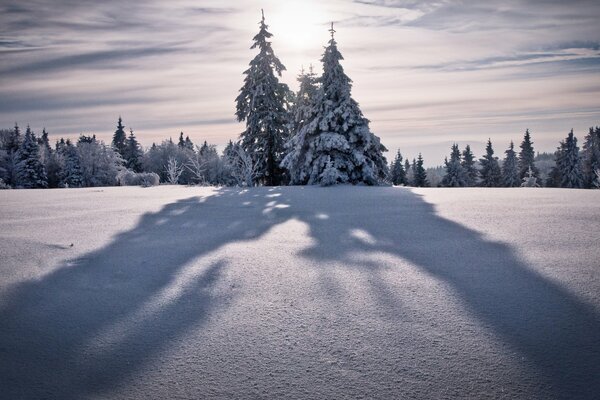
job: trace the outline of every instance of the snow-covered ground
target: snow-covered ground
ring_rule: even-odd
[[[425,189],[350,187],[306,187],[226,189],[163,186],[151,188],[119,188],[0,191],[0,397],[8,399],[53,399],[348,398],[597,399],[600,392],[600,191],[537,189]]]

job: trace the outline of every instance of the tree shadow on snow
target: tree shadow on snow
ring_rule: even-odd
[[[293,218],[307,223],[313,244],[299,255],[326,264],[331,261],[377,273],[377,269],[384,266],[376,260],[356,257],[357,252],[368,255],[387,253],[408,261],[449,286],[463,301],[468,311],[529,360],[539,372],[551,382],[557,397],[585,396],[600,392],[600,359],[598,338],[600,319],[595,311],[564,289],[530,269],[508,246],[484,239],[479,233],[437,215],[432,206],[410,191],[396,188],[339,187],[334,188],[291,188],[220,189],[212,196],[181,200],[165,206],[158,212],[145,214],[134,228],[116,236],[110,244],[62,266],[39,280],[19,284],[9,292],[0,308],[0,387],[9,398],[53,398],[74,399],[107,392],[130,377],[147,362],[191,330],[201,329],[209,315],[218,315],[234,297],[224,289],[216,290],[228,265],[226,260],[216,260],[189,272],[189,263],[227,244],[258,239],[274,227]],[[383,279],[372,279],[373,291],[383,303],[395,308],[397,296]],[[324,270],[323,279],[335,295],[335,282]]]

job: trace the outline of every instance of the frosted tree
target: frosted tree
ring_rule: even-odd
[[[184,165],[179,163],[175,157],[169,157],[165,168],[167,176],[167,182],[170,184],[175,185],[179,183],[179,179],[184,170]]]
[[[19,161],[17,165],[17,180],[18,186],[25,188],[43,188],[47,187],[47,177],[46,170],[43,163],[41,162],[38,141],[28,125],[23,142],[18,152],[18,157]]]
[[[130,129],[130,133],[127,139],[125,148],[123,156],[125,163],[126,168],[135,172],[142,172],[142,162],[143,152],[140,145],[135,136],[132,129]]]
[[[445,162],[445,167],[446,171],[444,176],[442,180],[442,186],[449,187],[462,187],[467,186],[467,177],[464,169],[461,163],[461,153],[457,144],[452,144],[451,151],[450,160],[446,159]]]
[[[126,146],[127,137],[124,128],[125,128],[122,122],[122,118],[119,116],[117,128],[113,136],[112,143],[112,147],[123,157],[125,156]]]
[[[316,95],[314,104],[306,123],[298,133],[299,137],[293,149],[294,169],[298,178],[294,183],[320,184],[325,177],[330,182],[332,177],[331,168],[337,169],[336,182],[343,183],[376,185],[381,180],[385,179],[388,173],[387,162],[382,152],[386,150],[378,138],[369,130],[369,122],[363,115],[358,104],[351,96],[351,80],[345,73],[340,63],[343,58],[337,47],[332,24],[330,41],[322,57],[323,73],[319,80],[320,86]]]
[[[406,159],[404,163],[404,168],[406,175],[406,184],[407,186],[411,186],[413,185],[414,177],[414,170],[411,166],[410,160]],[[413,159],[413,163],[416,164],[416,160]]]
[[[597,128],[590,127],[589,131],[584,140],[582,155],[582,172],[584,176],[584,181],[585,187],[591,188],[592,187],[597,187],[600,182],[595,172],[600,169],[600,127],[595,127]]]
[[[413,162],[413,185],[417,187],[428,187],[429,183],[427,179],[427,175],[424,166],[424,161],[420,152],[417,159],[417,160]]]
[[[287,170],[289,174],[291,184],[307,184],[307,178],[303,163],[308,148],[306,138],[307,129],[305,129],[306,125],[313,120],[316,107],[315,102],[318,90],[318,80],[311,65],[309,72],[302,71],[297,79],[300,84],[298,92],[295,97],[295,101],[291,109],[292,118],[290,124],[291,137],[285,145],[286,154],[281,164],[281,166]]]
[[[232,147],[228,156],[227,160],[230,165],[229,167],[232,178],[238,186],[244,186],[251,187],[253,186],[258,174],[258,167],[253,161],[251,156],[244,150],[240,143],[236,143]]]
[[[398,150],[395,158],[391,166],[391,180],[394,185],[404,185],[407,183],[406,178],[406,173],[403,162],[403,158],[400,150]]]
[[[77,148],[69,142],[62,150],[64,157],[64,166],[62,178],[62,185],[66,187],[75,187],[75,188],[83,186],[83,179],[81,166]]]
[[[489,138],[486,147],[486,154],[480,160],[481,168],[480,172],[481,180],[481,185],[485,187],[497,187],[501,186],[502,178],[501,169],[498,162],[498,158],[493,156],[494,152],[491,141]]]
[[[268,31],[263,12],[259,33],[253,39],[254,43],[250,49],[258,48],[259,52],[250,63],[250,67],[243,73],[247,76],[236,100],[236,115],[239,122],[246,121],[246,129],[241,135],[241,144],[244,149],[252,158],[259,171],[257,178],[267,185],[274,185],[280,183],[282,175],[279,165],[284,153],[284,144],[288,137],[288,125],[289,119],[288,106],[289,90],[286,84],[280,83],[278,79],[286,68],[275,55],[269,40],[273,35]]]
[[[535,155],[533,145],[530,134],[528,128],[524,134],[524,138],[520,146],[520,149],[518,161],[519,175],[520,179],[523,179],[528,173],[530,167],[532,172],[535,177],[539,177],[539,171],[535,165],[534,161],[535,159]]]
[[[518,162],[516,153],[514,150],[514,143],[511,141],[509,148],[505,152],[506,155],[502,167],[502,182],[503,186],[508,187],[517,187],[521,185],[521,180],[519,177]]]
[[[581,166],[579,154],[579,149],[577,145],[577,140],[573,133],[572,129],[567,137],[560,145],[556,154],[556,167],[560,174],[560,187],[571,188],[583,188],[583,176],[581,170]]]
[[[462,154],[462,159],[461,164],[464,170],[465,174],[466,186],[475,186],[477,182],[478,175],[478,171],[475,166],[475,157],[469,145],[468,144]]]
[[[537,182],[537,178],[534,176],[533,169],[529,168],[521,184],[521,187],[540,187],[540,186]]]

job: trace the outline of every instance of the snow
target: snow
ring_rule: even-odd
[[[299,187],[239,189],[165,186],[88,189],[0,191],[0,386],[3,398],[120,399],[275,398],[366,398],[593,399],[600,391],[600,191],[549,189],[411,189],[395,187]]]

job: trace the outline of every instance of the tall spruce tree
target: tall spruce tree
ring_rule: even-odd
[[[476,185],[478,176],[478,171],[475,166],[475,157],[469,145],[467,145],[464,150],[462,154],[462,160],[461,164],[464,170],[465,174],[466,186],[470,187]]]
[[[180,132],[180,134],[178,142],[178,147],[182,149],[185,148],[185,141],[183,135],[184,137],[184,133],[182,132]]]
[[[398,150],[395,158],[392,163],[391,168],[391,180],[394,185],[403,185],[407,184],[406,177],[406,172],[404,167],[403,158],[400,150]]]
[[[254,163],[259,166],[257,177],[266,185],[272,185],[279,184],[283,175],[279,165],[284,152],[284,144],[288,137],[288,125],[289,119],[288,106],[289,90],[287,85],[280,83],[278,79],[286,68],[275,55],[268,39],[273,35],[268,31],[263,12],[259,32],[253,39],[254,43],[250,49],[258,48],[259,52],[250,63],[250,67],[243,73],[247,76],[236,100],[236,115],[239,122],[246,121],[246,129],[241,135],[241,143],[244,150],[251,155]]]
[[[48,185],[46,170],[40,158],[39,147],[35,135],[28,126],[26,130],[25,136],[18,155],[19,161],[17,165],[18,186],[25,188],[44,188]]]
[[[518,162],[516,153],[514,150],[514,144],[511,140],[509,148],[505,152],[506,155],[502,167],[502,182],[503,186],[508,187],[517,187],[521,186],[522,181],[519,177]]]
[[[502,176],[500,167],[498,162],[498,158],[493,156],[494,152],[491,141],[489,138],[486,147],[486,154],[480,160],[481,168],[480,172],[481,180],[481,186],[488,187],[498,187],[502,185]]]
[[[369,130],[369,120],[364,117],[357,102],[351,97],[351,80],[345,73],[340,63],[343,58],[337,47],[332,23],[331,38],[322,58],[323,66],[323,74],[319,81],[320,85],[308,123],[299,132],[302,138],[291,151],[296,153],[292,157],[297,157],[296,165],[302,169],[300,176],[310,184],[322,184],[326,174],[326,183],[362,183],[373,185],[386,178],[388,171],[387,162],[381,152],[386,151],[379,138]],[[333,180],[333,170],[337,172]]]
[[[600,170],[600,127],[590,127],[589,131],[584,140],[582,155],[582,171],[584,178],[584,183],[585,187],[590,188],[598,187],[600,183],[598,176],[596,175],[596,171]]]
[[[416,161],[413,160],[414,177],[413,178],[413,185],[417,187],[428,187],[429,183],[427,179],[427,175],[424,166],[424,161],[420,152]]]
[[[560,187],[569,188],[582,188],[584,184],[583,176],[581,170],[581,166],[579,154],[579,149],[577,145],[577,140],[573,133],[572,129],[567,137],[560,145],[556,154],[556,167],[559,172],[560,178]]]
[[[446,172],[441,182],[442,186],[449,187],[462,187],[467,186],[467,179],[466,172],[461,163],[461,153],[457,144],[452,144],[451,151],[450,160],[446,159],[445,162],[445,166]]]
[[[117,128],[113,136],[112,143],[112,147],[123,157],[125,156],[126,146],[127,137],[124,128],[125,128],[122,122],[122,118],[119,116]]]
[[[539,178],[539,171],[535,164],[535,155],[533,145],[530,134],[528,128],[524,134],[524,138],[520,146],[521,151],[519,153],[518,164],[519,172],[519,176],[521,180],[528,176],[529,168],[531,168],[531,172],[535,178]]]
[[[83,186],[83,175],[79,156],[77,148],[69,142],[67,142],[62,149],[64,156],[65,162],[62,179],[62,185],[66,187],[78,188]]]
[[[124,159],[126,168],[131,170],[135,172],[142,172],[142,161],[143,153],[141,147],[134,134],[132,129],[130,129],[130,133],[127,139],[124,153],[123,158]]]
[[[292,117],[290,123],[291,139],[285,144],[286,154],[281,164],[281,166],[287,170],[289,174],[291,184],[306,184],[308,179],[303,162],[307,160],[304,157],[308,149],[308,144],[306,140],[307,129],[304,129],[306,125],[314,119],[314,113],[316,97],[318,89],[318,79],[311,66],[308,73],[302,70],[297,79],[300,84],[298,92],[295,97],[295,101],[291,109],[291,113]]]

